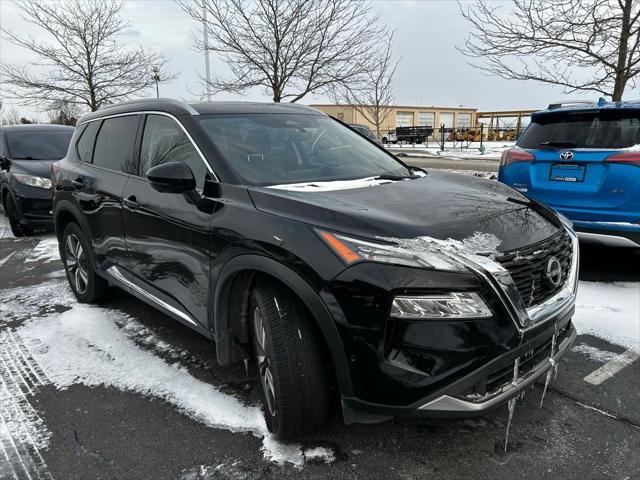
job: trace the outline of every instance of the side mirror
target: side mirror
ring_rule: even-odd
[[[149,181],[152,188],[159,192],[166,193],[182,194],[191,191],[195,191],[196,187],[196,181],[192,171],[187,165],[181,162],[169,162],[167,163],[158,165],[152,168],[147,172],[146,176]]]

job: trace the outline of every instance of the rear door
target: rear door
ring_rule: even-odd
[[[610,212],[637,212],[640,208],[640,169],[628,163],[612,163],[611,156],[640,146],[640,111],[629,109],[605,110],[595,110],[544,113],[533,117],[532,123],[518,143],[521,148],[527,149],[536,156],[533,162],[520,165],[516,163],[509,167],[513,179],[513,171],[519,171],[522,178],[515,180],[520,184],[528,184],[528,194],[565,212],[578,211],[585,212],[580,219],[594,221],[610,219]]]
[[[124,199],[124,223],[129,259],[126,267],[131,273],[132,281],[163,302],[189,315],[177,315],[188,323],[206,325],[209,290],[209,230],[212,210],[202,205],[209,203],[204,199],[198,200],[209,171],[207,164],[182,128],[173,118],[158,114],[150,114],[146,116],[140,145],[140,166],[138,175],[131,177],[125,188]],[[167,162],[183,162],[190,167],[195,176],[198,190],[195,195],[162,193],[158,192],[151,187],[145,175],[150,168]]]
[[[133,155],[136,135],[141,115],[131,114],[98,120],[88,123],[81,135],[76,146],[81,161],[79,165],[72,173],[71,181],[74,188],[73,196],[84,213],[90,228],[94,253],[97,265],[100,269],[106,269],[113,265],[122,265],[126,260],[127,253],[124,239],[122,203],[122,195],[129,177],[136,167]]]

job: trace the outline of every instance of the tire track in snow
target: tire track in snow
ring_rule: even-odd
[[[17,333],[6,329],[0,332],[0,478],[23,480],[52,480],[45,462],[39,450],[45,447],[49,434],[42,419],[31,405],[28,398],[38,387],[50,383],[38,366]]]

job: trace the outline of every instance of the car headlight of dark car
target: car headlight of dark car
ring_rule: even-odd
[[[14,174],[13,176],[17,182],[26,185],[38,188],[47,189],[51,189],[52,183],[50,179],[42,177],[22,174]]]

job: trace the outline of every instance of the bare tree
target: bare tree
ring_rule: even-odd
[[[507,79],[532,80],[563,86],[568,92],[594,91],[610,97],[615,101],[621,101],[626,85],[640,73],[640,3],[636,0],[514,0],[512,12],[507,13],[499,6],[490,6],[487,0],[478,0],[465,8],[461,5],[461,13],[471,25],[472,31],[460,51],[469,57],[480,60],[473,65],[487,72]]]
[[[70,125],[75,126],[77,121],[83,111],[79,105],[72,103],[53,103],[47,111],[49,122],[53,124]]]
[[[377,135],[381,137],[381,127],[393,112],[394,96],[393,81],[398,62],[393,60],[392,54],[393,34],[389,34],[383,48],[374,59],[373,68],[368,69],[358,80],[345,85],[338,85],[330,92],[331,100],[337,103],[345,103],[352,106],[365,120],[375,126]]]
[[[21,7],[25,21],[39,27],[48,34],[50,41],[44,42],[20,32],[3,29],[3,33],[7,40],[36,54],[40,60],[32,65],[14,65],[1,62],[3,82],[11,86],[7,90],[9,97],[30,105],[73,104],[85,105],[92,111],[97,110],[101,105],[120,101],[153,85],[155,81],[153,67],[158,65],[165,79],[173,77],[166,70],[166,58],[139,48],[124,47],[117,38],[130,24],[119,15],[123,4],[118,0],[73,0],[52,2],[44,0],[23,0],[16,4]]]
[[[215,77],[211,82],[214,90],[241,93],[252,87],[262,87],[271,94],[274,102],[288,101],[295,102],[312,92],[324,92],[338,84],[348,84],[373,68],[370,61],[385,33],[385,29],[379,25],[378,15],[370,15],[369,2],[358,0],[193,0],[181,0],[181,7],[194,19],[204,25],[211,40],[210,50],[217,52],[232,72],[229,78]],[[196,40],[196,48],[205,49],[202,41]]]

